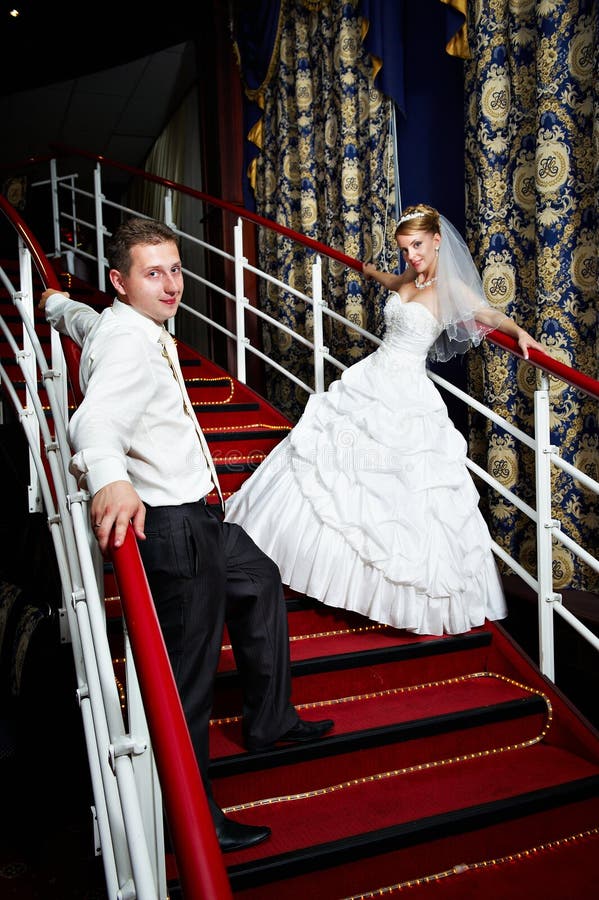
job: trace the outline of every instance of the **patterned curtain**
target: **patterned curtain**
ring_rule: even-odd
[[[473,0],[469,5],[468,37],[472,56],[466,64],[466,171],[468,240],[480,268],[489,300],[542,340],[553,357],[598,378],[597,345],[599,219],[599,11],[596,0]],[[487,344],[470,358],[471,391],[527,433],[531,433],[537,371]],[[557,381],[551,385],[553,407],[552,444],[559,446],[562,457],[597,479],[599,475],[599,437],[596,402]],[[472,421],[471,445],[479,462],[534,507],[534,464],[530,452],[523,452],[502,429]],[[557,471],[553,483],[554,500],[570,536],[596,553],[599,530],[599,510],[596,497]],[[493,491],[488,499],[490,522],[496,540],[533,572],[536,568],[534,526]],[[553,556],[555,587],[597,590],[597,575],[558,543]]]
[[[392,242],[395,196],[393,147],[390,137],[391,102],[373,87],[372,62],[363,45],[358,0],[282,0],[279,27],[279,53],[270,80],[262,92],[263,118],[261,129],[262,148],[256,162],[256,212],[358,259],[370,259]],[[359,273],[323,259],[323,297],[325,304],[358,325],[379,333],[382,323],[382,303],[365,302],[366,284]],[[271,274],[310,296],[312,254],[293,245],[287,238],[271,233],[260,233],[260,265]],[[300,335],[312,336],[312,309],[292,294],[263,281],[262,308]],[[312,360],[307,361],[305,348],[284,333],[265,328],[265,353],[309,384]],[[358,335],[325,319],[325,340],[345,364],[350,364],[373,347]],[[270,400],[294,420],[302,413],[307,397],[302,389],[295,390],[285,378],[277,378],[274,370],[268,379]],[[337,369],[326,374],[329,380],[340,375]]]

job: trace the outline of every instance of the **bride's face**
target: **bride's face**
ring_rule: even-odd
[[[407,264],[418,274],[427,273],[436,267],[437,251],[441,239],[439,234],[431,231],[421,231],[406,235],[397,235],[397,242],[400,253]]]

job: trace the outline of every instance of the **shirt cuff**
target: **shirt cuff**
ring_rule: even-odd
[[[84,479],[88,490],[92,497],[102,488],[116,481],[130,481],[126,468],[120,461],[113,458],[95,462],[88,467],[84,459],[83,453],[79,452],[73,456],[70,465],[70,471],[78,480],[79,485]]]

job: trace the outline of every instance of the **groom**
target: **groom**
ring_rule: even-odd
[[[184,288],[177,234],[160,222],[135,217],[118,227],[107,248],[110,280],[117,296],[112,306],[99,315],[89,307],[51,290],[45,290],[40,303],[50,324],[82,346],[80,378],[84,399],[69,423],[69,438],[75,451],[70,469],[91,495],[91,520],[101,551],[106,552],[112,531],[116,548],[121,545],[130,523],[136,535],[222,851],[247,848],[270,837],[269,827],[244,825],[226,817],[213,798],[208,776],[209,751],[208,736],[214,685],[225,618],[243,690],[243,735],[248,751],[257,752],[280,742],[307,742],[321,737],[333,727],[333,720],[303,721],[290,701],[291,685],[287,616],[279,572],[274,562],[264,555],[240,526],[227,522],[206,503],[206,496],[219,485],[212,462],[198,438],[196,420],[184,412],[187,399],[164,354],[165,323],[176,315]]]

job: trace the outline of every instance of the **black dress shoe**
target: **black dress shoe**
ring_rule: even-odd
[[[215,825],[217,837],[221,851],[225,853],[252,847],[264,841],[270,837],[271,833],[271,829],[266,826],[258,826],[246,825],[225,817]]]
[[[331,729],[334,725],[334,721],[329,719],[317,721],[306,721],[299,718],[295,725],[273,742],[261,745],[247,744],[247,750],[251,753],[257,753],[271,749],[278,743],[304,743],[319,739]]]
[[[277,740],[280,742],[295,742],[300,743],[312,741],[320,738],[333,728],[334,724],[333,720],[328,719],[317,721],[306,721],[298,718],[297,723]]]

